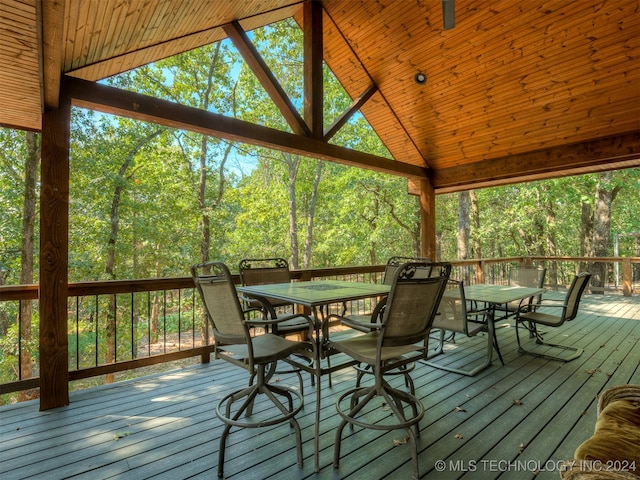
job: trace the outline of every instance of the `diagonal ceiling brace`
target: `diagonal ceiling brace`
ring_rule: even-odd
[[[371,84],[360,96],[353,100],[347,110],[340,115],[326,131],[324,134],[324,140],[329,141],[350,118],[368,101],[370,97],[378,91],[377,85]]]
[[[223,30],[242,56],[249,67],[258,79],[295,134],[306,136],[311,136],[311,131],[302,118],[291,101],[250,40],[240,25],[236,20],[222,26]]]

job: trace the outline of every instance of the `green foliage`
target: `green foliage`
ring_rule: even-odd
[[[187,276],[191,264],[201,261],[205,222],[210,226],[209,258],[227,262],[233,269],[243,257],[281,256],[288,258],[310,254],[310,267],[384,263],[389,256],[420,254],[420,212],[417,198],[407,194],[407,179],[251,146],[80,109],[73,109],[71,131],[69,265],[69,281]],[[597,175],[587,175],[477,190],[479,226],[471,231],[485,258],[528,255],[579,255],[583,229],[581,215],[582,203],[593,206]],[[222,41],[107,79],[112,85],[286,131],[292,130],[230,42]],[[25,149],[25,133],[0,128],[0,199],[4,209],[0,221],[0,283],[15,284],[19,281],[21,223]],[[299,112],[303,113],[302,32],[292,19],[250,32],[254,43]],[[621,188],[611,207],[611,233],[620,236],[620,255],[639,255],[638,238],[623,235],[640,232],[640,168],[613,172],[609,186]],[[91,365],[106,355],[103,337],[107,322],[107,298],[96,305],[80,304],[77,321],[70,320],[71,364]],[[143,312],[149,308],[149,299],[118,298],[116,318],[117,358],[126,358],[149,334],[149,327],[134,320],[134,332],[126,312]],[[457,259],[458,194],[447,194],[436,197],[436,234],[439,260]],[[390,154],[361,114],[355,114],[330,143],[390,158]],[[0,302],[0,324],[5,324],[7,333],[0,340],[0,377],[9,379],[16,368],[16,304]],[[325,128],[347,108],[351,100],[325,64],[324,69],[324,106]],[[177,330],[175,305],[169,304],[161,318],[170,334]],[[107,271],[110,248],[115,254],[113,272]],[[207,184],[199,199],[202,178]]]

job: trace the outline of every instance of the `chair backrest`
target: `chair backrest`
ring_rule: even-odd
[[[288,262],[284,259],[279,257],[269,258],[245,259],[240,261],[238,268],[242,286],[261,285],[279,283],[289,283],[291,280]],[[288,306],[291,303],[269,298],[270,303],[272,307]],[[252,305],[259,305],[259,302],[251,302]]]
[[[383,283],[388,285],[392,284],[395,274],[398,268],[403,264],[412,262],[425,263],[429,264],[433,261],[427,257],[417,257],[395,256],[391,256],[387,261],[384,274]],[[428,272],[427,276],[431,275],[431,270],[424,270],[423,273]]]
[[[450,331],[468,334],[467,321],[467,308],[463,282],[449,278],[445,289],[438,313],[434,319],[432,327]]]
[[[542,288],[544,285],[544,281],[546,274],[546,268],[531,266],[520,266],[518,267],[512,267],[509,272],[509,285],[512,286],[528,287],[533,288]]]
[[[245,326],[243,312],[231,274],[227,266],[221,262],[209,262],[203,264],[193,265],[191,269],[193,281],[201,297],[208,319],[212,326],[216,343],[225,344],[242,344],[250,342],[248,330]]]
[[[379,344],[383,347],[388,346],[408,345],[424,340],[428,334],[436,314],[451,271],[451,264],[445,263],[411,262],[398,267],[394,276],[382,321],[383,326]]]
[[[570,287],[565,299],[566,308],[563,310],[564,316],[563,320],[568,321],[572,320],[577,316],[579,304],[582,295],[589,281],[591,274],[583,272],[575,276]]]
[[[240,261],[238,268],[242,285],[260,285],[276,283],[286,283],[290,281],[290,272],[288,263],[284,258],[276,257],[272,258],[244,259]]]

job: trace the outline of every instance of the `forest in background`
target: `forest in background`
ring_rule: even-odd
[[[420,253],[420,222],[418,198],[407,194],[406,179],[209,137],[75,108],[72,113],[69,272],[69,281],[158,277],[187,275],[189,264],[214,259],[228,262],[233,268],[243,257],[284,256],[296,268],[384,263],[390,255]],[[436,196],[438,258],[443,260],[532,255],[612,256],[612,235],[640,232],[640,170],[631,169]],[[289,127],[230,42],[222,41],[105,80],[109,84],[287,131]],[[39,135],[0,128],[0,196],[4,207],[0,230],[0,284],[37,283]],[[290,19],[250,32],[255,45],[294,104],[302,109],[302,30]],[[388,157],[388,152],[362,116],[356,114],[332,141],[339,145]],[[325,120],[329,125],[352,102],[325,66]],[[640,238],[622,236],[620,255],[639,255]]]
[[[241,258],[283,256],[295,268],[381,264],[390,256],[420,254],[420,213],[418,199],[408,194],[406,179],[172,129],[81,109],[72,110],[70,172],[69,281],[189,276],[189,265],[209,260],[224,260],[234,271]],[[438,195],[436,199],[437,260],[448,260],[536,255],[613,257],[613,236],[620,236],[619,256],[640,256],[640,228],[640,169],[624,170]],[[290,130],[273,103],[227,40],[107,79],[108,84],[279,129]],[[0,221],[0,285],[37,283],[39,234],[38,191],[40,138],[38,133],[0,129],[0,200],[4,208]],[[251,32],[253,42],[295,105],[302,109],[302,33],[294,21],[285,21]],[[362,116],[356,114],[331,141],[339,145],[388,157],[388,152]],[[325,121],[329,124],[352,103],[330,71],[325,68]],[[0,303],[0,346],[6,353],[15,347],[11,331],[18,318]],[[20,318],[38,318],[27,301]]]

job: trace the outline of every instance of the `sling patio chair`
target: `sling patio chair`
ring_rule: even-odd
[[[342,419],[336,433],[334,453],[334,469],[339,467],[342,431],[347,424],[379,430],[407,429],[413,465],[413,477],[418,479],[419,472],[416,441],[419,434],[419,423],[424,415],[424,408],[421,402],[415,395],[391,386],[385,377],[385,373],[425,357],[426,340],[439,306],[451,269],[450,263],[405,263],[396,269],[382,318],[377,329],[342,340],[328,341],[330,348],[343,353],[357,361],[371,366],[374,382],[371,386],[351,388],[339,397],[336,404],[337,412]],[[383,410],[381,403],[387,406],[391,414]],[[439,276],[432,276],[437,269]]]
[[[379,301],[371,312],[360,314],[347,315],[351,323],[351,327],[364,332],[370,331],[369,324],[370,322],[378,323],[386,301],[386,297],[379,300]],[[383,277],[383,284],[391,285],[395,275],[396,270],[402,265],[406,263],[413,262],[432,263],[431,259],[426,257],[392,256],[387,260]],[[432,273],[429,269],[425,269],[421,274],[429,275]]]
[[[520,352],[545,358],[562,361],[569,361],[579,357],[583,353],[583,349],[572,346],[548,343],[544,341],[542,333],[538,329],[537,325],[543,325],[547,327],[559,327],[563,324],[576,318],[581,298],[591,276],[589,273],[584,272],[575,276],[563,302],[542,299],[536,310],[519,312],[516,317],[516,335]],[[519,328],[523,328],[529,332],[533,340],[529,341],[526,348],[521,342]],[[575,352],[569,355],[561,355],[549,353],[555,349]],[[547,313],[547,308],[554,309],[560,313],[558,315]],[[528,344],[535,343],[533,350]]]
[[[262,285],[280,283],[289,283],[291,279],[290,271],[288,262],[281,257],[268,258],[244,259],[240,261],[238,269],[242,286]],[[294,313],[295,306],[291,303],[272,298],[260,299],[242,296],[241,297],[248,307],[261,309],[265,318],[278,319],[278,314]],[[294,316],[285,321],[274,324],[272,334],[283,335],[308,332],[308,325],[305,317]]]
[[[365,333],[379,328],[386,303],[387,297],[379,299],[372,312],[363,314],[348,315],[341,320],[341,324]],[[432,263],[432,259],[425,257],[392,256],[387,260],[383,277],[383,284],[391,285],[394,279],[396,272],[401,265],[410,262],[419,262],[428,264]],[[405,384],[412,394],[414,393],[414,386],[411,378],[410,373],[415,367],[415,363],[401,365],[398,369],[387,371],[384,375],[403,375],[405,379]],[[359,387],[364,375],[372,372],[370,365],[365,365],[357,364],[353,367],[357,370],[356,387]],[[432,272],[430,268],[420,269],[419,274],[426,276],[431,276]]]
[[[449,279],[438,313],[433,321],[433,328],[439,329],[439,340],[435,355],[430,357],[425,363],[436,368],[469,376],[475,375],[491,365],[493,352],[493,341],[491,331],[487,336],[487,350],[484,362],[474,367],[466,368],[453,367],[433,360],[436,356],[445,353],[445,332],[461,333],[471,338],[482,332],[488,332],[488,326],[484,316],[486,312],[479,310],[469,310],[465,295],[463,282],[457,280]],[[455,336],[451,335],[448,340],[455,343]]]
[[[509,271],[508,285],[512,286],[536,288],[543,288],[546,274],[546,268],[528,265],[523,265],[519,266],[512,266]],[[511,302],[503,305],[495,314],[499,313],[503,315],[495,320],[510,318],[517,315],[518,311],[522,309],[530,310],[534,310],[541,301],[541,294],[522,301]]]
[[[223,477],[226,441],[231,427],[248,428],[267,427],[288,421],[295,431],[298,466],[303,466],[301,431],[295,416],[303,407],[302,380],[299,371],[295,371],[299,384],[298,388],[269,381],[278,361],[286,362],[295,367],[300,366],[294,355],[311,359],[317,358],[316,343],[312,341],[293,341],[271,333],[251,336],[249,327],[256,326],[265,327],[286,320],[287,316],[276,319],[253,319],[247,320],[230,273],[226,265],[220,262],[209,262],[191,266],[192,277],[205,308],[206,316],[212,327],[215,341],[215,358],[219,358],[247,370],[250,375],[249,386],[232,392],[220,400],[215,409],[216,415],[225,425],[220,441],[218,468],[218,476]],[[254,402],[258,395],[263,395],[272,404],[271,408],[261,408],[259,412],[253,412]],[[314,322],[306,316],[310,340],[314,330]]]

